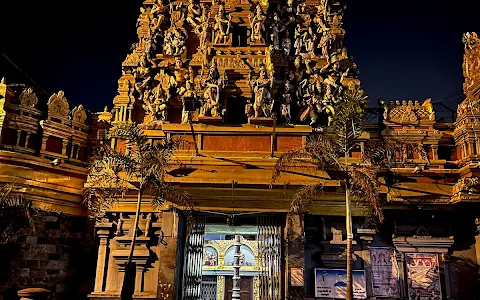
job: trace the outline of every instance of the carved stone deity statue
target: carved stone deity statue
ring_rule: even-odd
[[[194,106],[196,101],[197,97],[194,87],[193,77],[194,77],[193,73],[193,69],[190,67],[188,72],[185,76],[185,87],[181,87],[178,91],[178,95],[179,95],[182,101],[183,106],[182,113],[182,119],[181,124],[185,124],[189,122],[193,113]],[[191,107],[187,107],[187,101],[193,101]]]
[[[280,34],[284,31],[283,25],[281,24],[280,19],[280,18],[277,13],[275,13],[273,19],[274,20],[272,24],[271,23],[271,28],[270,39],[274,49],[277,50],[281,50]]]
[[[327,4],[328,0],[323,0],[322,3],[317,6],[317,12],[313,20],[315,24],[317,27],[317,33],[321,33],[327,30],[327,25],[326,27],[327,19]]]
[[[187,15],[186,19],[189,24],[194,28],[198,26],[201,22],[200,17],[202,14],[202,7],[200,7],[194,3],[194,0],[189,0],[187,7]]]
[[[273,104],[273,100],[270,91],[273,85],[273,74],[268,74],[266,67],[262,65],[260,69],[259,77],[255,80],[251,80],[251,74],[249,74],[249,83],[253,91],[254,95],[254,103],[253,108],[255,113],[254,118],[262,117],[266,117],[268,118],[272,117]]]
[[[292,96],[292,90],[291,86],[290,81],[287,80],[285,83],[284,92],[283,90],[282,97],[281,114],[282,120],[284,124],[289,125],[291,122],[292,117],[291,116],[291,105],[293,101]]]
[[[292,42],[289,36],[289,30],[285,31],[285,36],[283,40],[283,51],[285,56],[288,57],[290,56],[291,50]]]
[[[193,28],[194,31],[197,35],[199,39],[199,50],[203,50],[207,48],[210,37],[210,31],[211,27],[209,18],[207,12],[207,11],[203,6],[202,10],[202,14],[197,25]]]
[[[220,94],[222,90],[225,85],[225,73],[222,79],[215,62],[213,60],[209,69],[208,74],[202,84],[205,89],[204,91],[202,105],[199,116],[216,117],[221,117],[224,113],[221,108],[220,99]]]
[[[172,23],[172,25],[167,31],[165,35],[164,44],[164,50],[166,55],[179,56],[183,54],[186,49],[185,43],[187,38],[186,33],[181,31],[176,27],[175,23]]]
[[[322,54],[324,57],[329,58],[330,54],[330,50],[335,40],[335,35],[328,30],[326,31],[325,31],[321,38],[319,43],[318,48],[321,48]]]
[[[226,13],[225,8],[222,4],[220,4],[216,15],[215,18],[213,32],[214,30],[214,44],[226,44],[228,41],[230,35],[231,23],[232,15]]]
[[[249,17],[251,24],[251,28],[252,30],[250,39],[252,43],[259,44],[264,43],[263,33],[265,32],[265,21],[266,17],[264,14],[260,5],[257,5],[255,15],[250,14]]]

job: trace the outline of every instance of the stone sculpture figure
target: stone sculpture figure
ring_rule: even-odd
[[[203,8],[202,11],[202,16],[201,16],[198,24],[194,27],[194,31],[197,35],[199,39],[199,50],[203,50],[207,48],[210,36],[210,31],[211,27],[209,19],[207,12],[205,8]]]
[[[294,45],[295,51],[295,55],[299,55],[302,51],[304,44],[302,32],[300,25],[298,24],[295,30],[294,37],[295,40]]]
[[[166,55],[179,56],[183,54],[186,49],[185,42],[186,44],[186,34],[182,32],[176,27],[175,23],[172,23],[172,25],[167,31],[165,35],[164,50]]]
[[[254,115],[255,118],[261,117],[265,117],[270,118],[272,115],[273,103],[270,91],[273,85],[273,74],[268,74],[266,67],[263,64],[260,69],[259,77],[255,80],[251,80],[251,74],[249,74],[249,78],[248,80],[254,94],[254,106],[253,106],[255,114]]]
[[[322,36],[320,40],[318,48],[321,48],[322,54],[324,57],[329,58],[330,54],[330,49],[335,39],[335,35],[334,35],[329,31],[327,30]]]
[[[249,17],[251,24],[251,28],[252,30],[250,39],[252,43],[258,44],[263,43],[264,43],[263,33],[265,32],[265,21],[266,17],[264,14],[260,5],[257,5],[255,15],[250,14]]]
[[[323,0],[322,3],[317,6],[317,12],[313,20],[315,24],[317,27],[317,33],[321,33],[327,30],[326,24],[327,22],[327,4],[328,0]]]
[[[203,101],[202,106],[200,112],[200,116],[219,117],[223,116],[224,112],[221,108],[220,101],[220,94],[222,90],[225,85],[225,73],[222,79],[215,62],[213,60],[209,69],[208,74],[202,84],[205,89],[203,96]]]
[[[189,123],[190,120],[193,113],[192,111],[186,109],[186,102],[189,98],[195,102],[197,97],[196,94],[194,87],[193,76],[193,71],[191,67],[190,67],[188,72],[185,76],[185,87],[181,87],[178,91],[178,95],[179,95],[182,101],[183,108],[182,111],[182,119],[181,123],[184,124]]]
[[[290,38],[289,35],[289,30],[285,31],[285,36],[283,40],[283,51],[285,56],[288,57],[290,56],[292,43]]]
[[[280,24],[280,19],[277,13],[275,13],[273,18],[274,20],[272,24],[271,25],[271,32],[270,37],[272,45],[275,50],[281,50],[280,35],[280,33],[284,31],[284,29],[281,23]]]
[[[215,17],[215,21],[213,31],[214,29],[214,44],[227,43],[229,38],[231,26],[231,22],[232,16],[231,14],[227,14],[223,5],[224,4],[220,4],[218,10],[218,11]]]
[[[291,118],[291,105],[293,101],[292,96],[292,90],[291,86],[290,81],[287,80],[285,83],[284,91],[282,95],[281,115],[283,123],[287,125],[291,123],[292,116]]]
[[[202,14],[202,7],[200,7],[194,3],[194,0],[189,0],[187,7],[187,15],[186,19],[189,24],[194,28],[198,26],[200,22],[201,22],[200,17]]]

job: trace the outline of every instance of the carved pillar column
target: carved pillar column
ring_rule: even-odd
[[[364,267],[366,276],[366,280],[367,296],[369,298],[374,296],[371,281],[372,283],[372,272],[370,252],[370,246],[373,240],[373,236],[377,233],[374,229],[366,229],[360,228],[356,230],[360,237],[361,243],[361,253],[360,255],[364,263]]]
[[[451,299],[451,293],[450,270],[450,255],[447,253],[442,253],[441,256],[442,264],[439,265],[442,266],[443,264],[445,280],[446,296],[447,299]]]
[[[26,148],[28,148],[28,144],[31,133],[29,132],[26,133],[26,138],[24,146]]]
[[[438,160],[438,145],[431,145],[430,148],[431,146],[432,156],[432,160]]]
[[[396,252],[396,258],[398,266],[399,285],[399,290],[400,298],[406,298],[408,294],[407,293],[406,275],[405,266],[404,253],[400,252]]]
[[[304,232],[303,215],[298,215],[290,214],[287,215],[286,238],[287,257],[286,262],[286,280],[287,278],[286,289],[287,299],[304,299],[305,297],[304,275],[305,265]]]
[[[42,142],[41,151],[46,151],[47,141],[49,137],[49,136],[44,134],[42,137]]]
[[[475,155],[474,140],[474,138],[473,137],[469,137],[468,140],[468,155],[471,156],[471,155]]]
[[[136,264],[136,268],[135,285],[135,294],[139,294],[143,292],[144,290],[144,276],[145,266],[140,264]]]
[[[170,212],[162,212],[162,234],[160,234],[163,240],[159,244],[159,269],[157,297],[158,299],[173,300],[177,299],[176,297],[173,283],[176,281],[175,274],[177,255],[177,250],[179,217],[176,211]]]
[[[68,154],[67,153],[68,140],[63,139],[62,142],[62,154],[67,156],[71,156]]]
[[[112,226],[112,223],[104,223],[102,224],[97,224],[97,233],[100,239],[99,244],[97,264],[95,280],[94,293],[98,293],[103,291],[104,287],[104,283],[106,275],[108,243],[108,240]]]
[[[241,236],[239,235],[235,235],[235,239],[234,243],[235,251],[233,255],[234,259],[233,272],[234,272],[232,286],[233,284],[232,291],[232,300],[240,300],[241,296],[240,281],[240,263],[241,249],[240,251],[241,244],[240,239],[241,241]]]
[[[16,146],[20,146],[20,141],[22,130],[17,130],[17,135]]]

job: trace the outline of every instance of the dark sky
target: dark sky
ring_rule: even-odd
[[[130,45],[136,41],[136,22],[142,1],[108,0],[61,1],[5,0],[2,4],[0,22],[0,48],[5,53],[50,93],[63,89],[68,99],[77,104],[81,103],[93,110],[100,110],[106,105],[111,106],[121,71],[121,64],[129,50]],[[348,53],[353,56],[359,68],[363,87],[369,95],[372,103],[379,99],[424,99],[431,96],[435,102],[446,98],[462,89],[462,60],[463,54],[462,33],[469,31],[480,31],[480,23],[477,16],[480,11],[480,0],[345,0],[347,10],[344,18]],[[0,65],[0,76],[8,75],[7,81],[17,80],[3,61]]]

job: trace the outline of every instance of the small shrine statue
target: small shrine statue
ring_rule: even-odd
[[[323,0],[322,3],[317,6],[317,12],[313,20],[315,24],[317,27],[317,33],[321,33],[327,30],[326,24],[327,22],[327,5],[328,0]]]
[[[203,101],[199,116],[219,117],[223,116],[225,112],[222,108],[220,102],[220,94],[226,83],[226,74],[224,73],[222,78],[219,73],[215,61],[212,61],[211,65],[209,69],[208,74],[202,85],[205,89],[203,96]]]
[[[179,56],[183,54],[186,49],[185,42],[186,44],[186,33],[182,32],[176,26],[173,22],[172,25],[167,31],[165,35],[164,44],[164,50],[166,55]]]
[[[269,75],[265,66],[263,64],[260,69],[259,77],[255,80],[251,80],[251,74],[249,74],[248,82],[252,89],[254,94],[254,103],[253,107],[254,111],[254,118],[263,117],[272,118],[273,100],[270,91],[273,86],[273,72]]]
[[[282,97],[281,114],[282,120],[285,125],[287,125],[291,124],[291,118],[292,120],[291,113],[291,103],[293,102],[292,95],[292,90],[291,86],[290,81],[287,80],[285,83],[284,92],[283,90]]]
[[[195,104],[197,97],[194,87],[193,78],[194,77],[192,68],[190,67],[188,72],[185,76],[185,87],[181,87],[178,91],[178,95],[181,97],[183,107],[182,112],[182,118],[181,123],[186,125],[190,121],[193,114],[195,108]]]
[[[250,14],[249,17],[251,24],[252,31],[250,39],[252,43],[259,44],[264,43],[263,33],[265,32],[265,21],[266,17],[263,12],[261,7],[259,3],[256,7],[256,10],[255,15]]]
[[[303,37],[302,30],[299,23],[295,29],[294,38],[295,40],[294,45],[295,51],[295,55],[299,55],[302,51],[304,45],[304,41]]]
[[[148,98],[143,100],[144,104],[141,106],[144,108],[145,112],[150,118],[151,121],[167,121],[168,119],[167,104],[168,100],[166,99],[164,95],[160,95],[150,94]]]
[[[304,121],[308,118],[310,118],[310,121],[309,125],[312,126],[316,123],[319,117],[319,114],[322,110],[322,103],[319,98],[315,95],[310,95],[312,94],[308,93],[304,95],[304,105],[305,109],[303,112],[300,117],[300,121]]]
[[[197,24],[193,29],[194,31],[197,35],[199,39],[199,49],[202,50],[207,48],[210,37],[210,31],[211,27],[206,8],[202,8],[202,14]]]
[[[289,57],[291,52],[292,41],[291,40],[289,36],[289,30],[285,31],[285,36],[283,40],[283,50],[285,57]]]
[[[280,35],[280,33],[284,31],[284,29],[281,23],[280,24],[280,19],[277,13],[275,13],[273,18],[274,20],[272,24],[271,23],[271,28],[270,39],[274,49],[277,50],[281,50]]]
[[[194,28],[198,26],[200,22],[201,22],[200,17],[202,14],[202,7],[200,7],[194,3],[194,0],[189,0],[187,7],[187,15],[186,19],[189,24]]]
[[[215,17],[214,26],[213,30],[215,34],[214,35],[214,44],[226,44],[228,41],[230,35],[232,14],[227,15],[224,7],[223,4],[220,4],[218,10],[218,11]]]
[[[322,54],[324,57],[329,58],[330,56],[330,50],[335,40],[335,35],[328,31],[329,30],[325,31],[321,38],[319,43],[318,48],[321,48]]]

